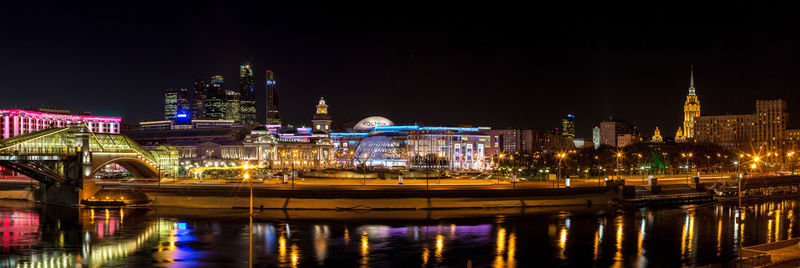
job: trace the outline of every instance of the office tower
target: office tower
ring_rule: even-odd
[[[191,94],[191,104],[192,118],[199,119],[205,118],[204,111],[204,104],[207,97],[208,92],[208,86],[206,82],[202,79],[196,79],[193,84],[193,88]]]
[[[211,77],[211,82],[208,84],[207,97],[204,104],[204,116],[206,119],[219,120],[225,119],[225,114],[228,109],[227,107],[228,105],[226,92],[223,88],[224,82],[224,78],[220,75],[216,75]]]
[[[191,94],[189,89],[185,88],[179,88],[176,101],[176,116],[184,117],[186,118],[190,117],[191,113]]]
[[[640,134],[637,126],[634,124],[619,120],[612,120],[601,122],[600,129],[600,143],[603,144],[615,147],[623,147],[640,141]]]
[[[240,85],[239,92],[240,101],[238,105],[240,113],[239,117],[242,124],[248,125],[257,123],[257,118],[256,99],[254,90],[255,84],[252,66],[248,64],[240,66]]]
[[[178,90],[179,89],[169,88],[165,90],[164,97],[164,119],[169,120],[175,118],[177,112]]]
[[[684,115],[683,132],[685,139],[690,139],[694,138],[694,124],[695,118],[700,116],[700,105],[695,89],[694,85],[693,72],[693,65],[690,72],[690,83],[689,92],[686,98],[684,106]]]
[[[266,120],[268,125],[281,125],[281,120],[279,112],[279,97],[278,92],[276,86],[275,74],[270,70],[266,70],[266,88],[267,92],[266,109]]]
[[[571,114],[569,114],[562,118],[562,135],[574,138],[575,134],[575,130],[574,129],[575,125],[574,120],[575,120],[575,116]]]
[[[224,99],[226,104],[224,108],[224,119],[228,120],[232,120],[238,124],[242,123],[241,112],[241,96],[239,92],[232,90],[225,90],[225,97]]]
[[[598,149],[601,144],[601,131],[599,127],[595,126],[592,130],[592,138],[593,144],[595,149]]]

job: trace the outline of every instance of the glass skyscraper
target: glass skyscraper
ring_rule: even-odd
[[[204,103],[204,117],[207,119],[217,120],[226,119],[225,113],[226,113],[228,105],[226,91],[223,89],[224,79],[222,75],[216,75],[211,77],[211,82],[208,84],[207,97]]]
[[[256,100],[254,89],[255,87],[254,75],[252,67],[249,64],[240,66],[240,86],[238,94],[239,102],[238,107],[239,113],[237,122],[240,122],[245,125],[257,123]]]
[[[169,120],[175,118],[177,111],[178,90],[173,88],[165,89],[164,98],[164,119]]]
[[[281,125],[281,120],[279,112],[279,99],[278,92],[276,86],[275,74],[270,70],[266,70],[266,88],[267,92],[266,105],[267,116],[266,117],[267,124],[272,125]]]
[[[207,97],[208,92],[208,86],[206,82],[202,79],[196,79],[193,84],[192,94],[190,99],[191,105],[191,109],[192,113],[191,117],[195,119],[200,119],[205,118],[204,103]]]

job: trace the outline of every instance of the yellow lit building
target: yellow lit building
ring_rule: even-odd
[[[658,143],[664,142],[663,141],[663,139],[660,133],[660,131],[658,127],[656,127],[654,133],[653,138],[652,136],[651,142]]]
[[[683,131],[681,127],[680,126],[676,132],[675,138],[675,142],[680,143],[686,142],[686,138],[683,133]]]
[[[700,116],[700,104],[695,89],[694,85],[693,72],[693,66],[690,75],[690,83],[689,92],[686,98],[684,106],[684,114],[683,133],[686,139],[690,139],[694,138],[695,130],[694,126],[695,124],[695,118]],[[677,141],[677,135],[676,138]]]

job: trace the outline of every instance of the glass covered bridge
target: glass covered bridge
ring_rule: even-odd
[[[65,128],[52,128],[6,139],[0,141],[0,166],[7,168],[36,180],[48,188],[71,187],[72,191],[76,188],[86,190],[86,182],[91,181],[95,173],[104,166],[115,163],[126,169],[136,178],[158,178],[176,171],[178,166],[178,157],[177,152],[173,147],[162,146],[152,150],[145,149],[129,138],[121,134],[103,133],[91,133],[85,125],[71,125]]]

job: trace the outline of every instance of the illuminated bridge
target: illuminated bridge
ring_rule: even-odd
[[[52,128],[6,139],[0,141],[0,165],[41,182],[37,200],[47,203],[77,204],[79,200],[88,198],[100,189],[93,184],[93,178],[96,172],[108,164],[115,163],[126,169],[136,178],[159,178],[164,174],[172,173],[177,168],[178,158],[176,150],[171,147],[161,146],[153,150],[147,150],[126,136],[118,134],[104,133],[91,133],[85,125],[71,125],[66,128]]]

